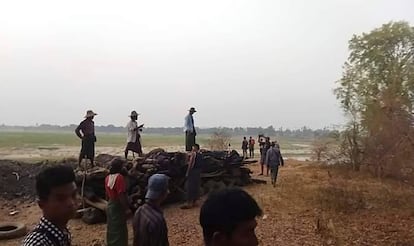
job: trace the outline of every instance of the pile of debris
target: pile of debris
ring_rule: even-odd
[[[170,203],[183,201],[186,195],[185,190],[188,153],[174,152],[167,152],[162,149],[154,149],[146,155],[135,159],[127,163],[124,175],[127,181],[127,194],[131,209],[135,210],[144,203],[146,190],[149,177],[156,173],[166,174],[170,177],[169,188],[170,193],[165,203]],[[235,151],[203,151],[203,158],[204,162],[202,166],[200,194],[206,194],[215,190],[233,186],[242,186],[250,184],[254,182],[262,182],[264,181],[251,179],[251,170],[245,165],[257,162],[253,160],[245,160]],[[85,205],[92,207],[95,209],[84,210],[83,220],[87,223],[95,223],[100,222],[104,219],[98,219],[99,215],[103,215],[106,207],[104,181],[109,172],[108,168],[112,159],[117,157],[110,155],[104,154],[96,157],[97,166],[85,171],[80,169],[76,170],[77,184],[81,191]]]

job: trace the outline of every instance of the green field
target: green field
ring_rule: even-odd
[[[28,132],[22,131],[18,132],[0,131],[0,159],[4,158],[9,159],[24,159],[35,160],[62,158],[69,156],[73,157],[77,155],[80,147],[80,139],[72,132]],[[161,147],[171,151],[179,150],[184,148],[184,134],[180,135],[168,135],[142,134],[142,141],[143,147],[148,151],[154,148]],[[120,155],[123,153],[123,149],[126,143],[126,134],[116,133],[104,133],[98,132],[96,145],[98,153],[108,153]],[[311,139],[289,138],[277,138],[285,157],[292,157],[307,158],[309,155],[309,146],[312,141]],[[231,139],[231,148],[240,151],[243,136],[233,136]],[[197,141],[202,147],[208,149],[210,136],[208,135],[197,135]],[[256,156],[258,156],[258,147],[256,143]],[[277,139],[273,137],[272,140]]]
[[[0,132],[0,148],[8,148],[12,147],[23,148],[32,148],[57,146],[79,146],[80,140],[74,133],[70,132]],[[184,135],[157,135],[153,134],[149,135],[142,135],[142,144],[149,147],[184,145]],[[125,134],[117,133],[97,133],[97,146],[116,147],[125,145],[126,139]],[[294,144],[308,144],[312,141],[309,139],[279,138],[278,140],[283,148],[292,149],[299,148]],[[202,145],[207,145],[210,136],[206,135],[197,135],[197,141]],[[231,144],[234,148],[240,148],[242,136],[232,137]]]

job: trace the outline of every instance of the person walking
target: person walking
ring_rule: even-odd
[[[266,163],[268,170],[270,167],[271,177],[271,182],[274,187],[276,186],[276,182],[278,173],[279,165],[283,166],[284,165],[284,161],[280,151],[275,142],[271,142],[271,148],[267,151],[265,164]]]
[[[132,111],[130,115],[131,120],[128,123],[126,127],[128,132],[127,137],[127,145],[125,151],[125,158],[126,160],[128,156],[128,152],[131,151],[133,152],[133,158],[135,153],[139,154],[138,155],[138,156],[142,156],[143,152],[142,153],[141,136],[139,132],[142,131],[144,124],[142,124],[138,126],[137,120],[139,115],[136,111]]]
[[[83,159],[89,159],[91,162],[92,166],[94,165],[95,145],[96,140],[94,124],[93,120],[96,115],[98,115],[91,110],[86,111],[85,119],[78,126],[75,131],[76,134],[82,141],[81,149],[78,162],[79,167]]]
[[[124,161],[119,158],[114,158],[111,162],[110,166],[109,175],[105,179],[105,187],[106,195],[108,199],[107,212],[107,246],[128,246],[128,238],[127,219],[132,213],[129,207],[126,192],[126,182],[124,177],[121,173],[123,170]]]
[[[166,198],[169,192],[168,187],[168,177],[163,174],[154,174],[149,178],[148,185],[148,190],[145,196],[146,200],[145,204],[139,207],[135,213],[132,224],[133,224],[134,235],[133,240],[133,246],[169,246],[168,235],[168,230],[166,222],[161,209],[161,204]]]
[[[250,158],[254,158],[254,148],[255,142],[254,138],[251,137],[253,136],[250,136],[249,141],[249,154]]]
[[[249,144],[246,138],[247,137],[244,137],[242,142],[242,146],[243,156],[244,159],[247,158],[247,151]]]
[[[195,128],[193,115],[196,111],[197,112],[194,107],[191,107],[189,111],[189,112],[185,118],[184,130],[185,132],[185,145],[186,151],[192,151],[192,147],[196,144],[196,130]]]

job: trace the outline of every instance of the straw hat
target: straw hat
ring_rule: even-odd
[[[87,110],[86,114],[84,118],[92,117],[98,115],[95,113],[91,110]]]

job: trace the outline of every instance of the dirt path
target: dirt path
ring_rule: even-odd
[[[261,245],[267,246],[282,245],[399,245],[414,245],[414,210],[396,210],[379,213],[375,210],[364,210],[351,214],[327,214],[321,217],[321,211],[315,207],[315,193],[321,185],[325,184],[328,177],[326,170],[295,161],[288,161],[286,167],[281,168],[277,187],[273,188],[270,184],[262,185],[252,185],[244,188],[255,197],[264,212],[264,216],[258,220],[257,234]],[[173,205],[165,208],[165,216],[168,224],[170,245],[184,245],[193,246],[202,245],[202,233],[198,221],[199,209],[187,210],[180,210],[178,205]],[[105,233],[105,225],[85,225],[81,220],[74,220],[69,223],[73,238],[73,245],[104,245]],[[8,202],[1,203],[0,218],[13,221],[25,221],[30,229],[35,225],[41,213],[35,204],[15,204]],[[327,217],[332,218],[336,228],[332,229],[317,230],[317,220],[322,224]],[[16,240],[2,241],[0,245],[9,246],[20,245],[21,239]],[[256,164],[251,166],[254,172],[253,176],[257,176],[260,167]],[[14,209],[20,210],[19,214],[11,217],[7,214]],[[340,234],[340,236],[333,234],[334,232]],[[262,178],[268,180],[267,176]],[[413,211],[411,215],[408,211]],[[132,231],[130,226],[130,236]]]

